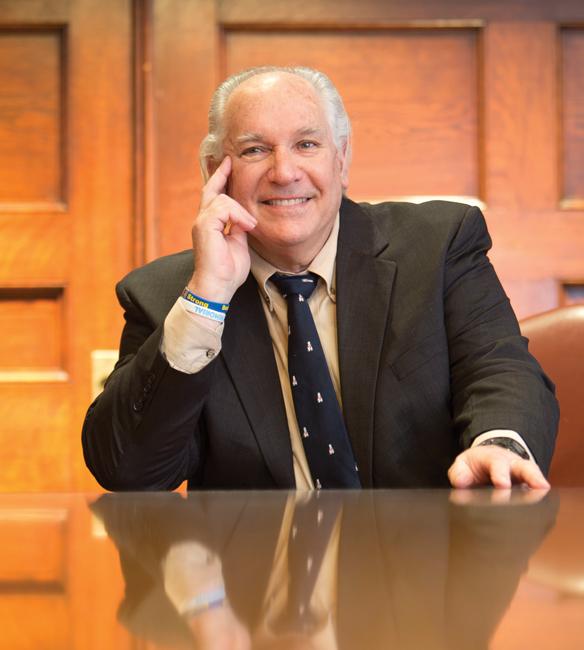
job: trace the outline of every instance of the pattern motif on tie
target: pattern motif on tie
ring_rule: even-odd
[[[305,633],[315,630],[321,623],[311,608],[311,601],[323,562],[330,543],[333,530],[342,510],[342,499],[339,493],[332,492],[324,493],[313,492],[305,503],[299,500],[296,504],[288,541],[288,589],[287,606],[274,626],[277,631],[292,633]]]
[[[275,274],[270,278],[287,302],[288,320],[288,370],[297,420],[308,463],[316,488],[361,488],[358,471],[351,445],[313,318],[307,301],[314,290],[318,279],[317,275],[310,273],[298,276]]]

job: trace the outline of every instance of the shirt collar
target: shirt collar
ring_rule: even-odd
[[[323,280],[330,299],[336,303],[336,280],[335,267],[340,217],[337,213],[331,232],[324,245],[303,273],[312,272],[318,275]],[[283,272],[262,257],[250,247],[251,271],[260,289],[262,296],[266,301],[271,312],[273,309],[272,292],[278,292],[268,280],[274,273]]]

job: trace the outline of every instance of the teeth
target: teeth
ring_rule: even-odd
[[[269,200],[265,201],[268,205],[281,206],[289,206],[299,204],[309,200],[306,198],[296,198],[292,199]]]

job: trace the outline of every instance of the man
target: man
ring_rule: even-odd
[[[191,488],[385,487],[494,484],[503,488],[517,482],[544,489],[559,416],[552,386],[526,348],[509,303],[485,254],[491,243],[479,209],[452,203],[358,205],[345,198],[350,158],[350,126],[339,95],[324,74],[304,68],[259,68],[234,76],[219,87],[210,106],[210,132],[201,147],[202,166],[207,179],[193,228],[193,251],[163,258],[129,274],[116,289],[126,317],[119,361],[102,394],[89,409],[83,432],[85,460],[100,483],[108,489],[172,489],[188,478]],[[317,356],[323,391],[315,392],[314,405],[301,399],[296,375],[310,367],[299,384],[312,386],[312,363]],[[290,278],[316,285],[308,298],[290,289]],[[297,341],[310,327],[305,356]],[[310,311],[295,312],[296,298]]]

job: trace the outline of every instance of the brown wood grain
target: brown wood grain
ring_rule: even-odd
[[[62,91],[61,62],[62,32],[56,30],[48,31],[32,31],[24,30],[0,30],[0,77],[2,81],[2,91],[0,95],[0,203],[45,202],[59,203],[63,201],[65,178],[62,154]]]
[[[153,70],[155,89],[154,104],[155,120],[151,136],[154,148],[155,168],[152,180],[156,197],[156,208],[151,217],[157,221],[148,229],[154,239],[147,248],[148,255],[153,256],[190,247],[192,222],[198,208],[201,180],[198,162],[198,147],[206,132],[208,106],[213,91],[220,80],[219,51],[219,31],[214,0],[199,0],[195,2],[184,2],[180,0],[168,0],[164,2],[155,1],[153,16]]]
[[[5,591],[9,589],[14,593],[21,591],[38,592],[49,591],[65,593],[66,587],[66,511],[58,509],[28,507],[17,510],[0,510],[0,534],[2,541],[2,554],[0,554],[0,587]]]
[[[212,69],[219,67],[221,76],[250,65],[302,63],[325,69],[339,86],[354,122],[354,154],[349,194],[358,199],[418,196],[474,196],[482,199],[494,243],[491,256],[520,318],[559,305],[560,283],[582,277],[582,210],[561,210],[562,124],[559,71],[563,59],[577,75],[579,28],[564,29],[584,19],[582,3],[510,2],[414,2],[405,4],[369,1],[362,3],[334,2],[299,2],[292,12],[285,2],[260,3],[255,0],[219,3],[207,61]],[[174,209],[172,216],[160,218],[162,253],[183,247],[189,220]],[[196,149],[195,132],[185,129],[179,120],[166,134],[178,145],[189,141]],[[184,188],[191,181],[184,170],[174,169],[173,184],[181,174]],[[562,51],[559,35],[572,38]],[[578,140],[570,137],[571,149],[579,151]],[[580,165],[571,164],[572,175],[580,173]],[[570,105],[579,109],[582,102],[573,98]],[[209,81],[207,70],[201,83]]]
[[[269,32],[241,31],[225,33],[225,76],[245,68],[264,64],[287,65],[306,65],[319,68],[329,75],[342,95],[354,129],[353,162],[350,177],[350,195],[355,198],[442,194],[474,196],[478,195],[477,36],[474,29],[451,30],[438,28],[430,30],[394,30]]]
[[[215,0],[54,0],[0,0],[0,49],[0,85],[11,92],[0,99],[0,221],[0,291],[61,291],[58,309],[46,299],[32,316],[10,299],[0,300],[0,321],[6,326],[4,361],[17,373],[33,364],[37,378],[0,374],[0,457],[3,467],[0,489],[94,488],[80,454],[79,431],[90,393],[90,350],[116,348],[123,321],[113,293],[114,283],[135,264],[190,246],[190,230],[201,190],[197,151],[206,130],[207,108],[213,90],[226,73],[256,63],[304,63],[324,69],[339,86],[354,123],[354,155],[349,194],[358,199],[429,195],[479,196],[495,243],[491,257],[520,318],[568,301],[582,301],[584,233],[582,79],[584,6],[582,2],[417,0],[407,3],[335,0],[301,0],[292,8],[285,0],[231,2]],[[41,375],[56,363],[65,372]]]
[[[133,165],[132,100],[132,13],[130,0],[77,0],[68,3],[2,2],[0,6],[0,48],[4,46],[0,75],[0,86],[11,91],[0,102],[0,170],[10,170],[0,193],[0,320],[3,330],[0,364],[0,458],[2,462],[0,490],[58,490],[96,486],[84,466],[79,439],[81,423],[90,397],[90,353],[93,348],[116,348],[122,321],[112,288],[118,278],[132,267]]]
[[[279,26],[283,24],[328,26],[333,25],[368,26],[401,22],[402,24],[428,20],[466,20],[470,19],[528,21],[542,19],[554,21],[584,20],[584,8],[580,0],[558,0],[551,2],[544,0],[419,0],[410,0],[406,3],[386,0],[317,0],[297,0],[292,6],[284,0],[265,2],[261,0],[247,0],[241,1],[219,0],[219,18],[223,25],[238,26],[252,24]]]
[[[561,97],[562,127],[562,177],[563,181],[562,198],[567,203],[584,208],[584,51],[584,27],[564,29],[560,31],[562,64],[561,75],[562,93]]]
[[[0,370],[17,369],[55,369],[64,370],[64,338],[63,334],[64,318],[63,293],[61,289],[35,288],[31,289],[19,288],[0,289],[0,331],[10,333],[9,337],[0,337]]]
[[[2,540],[2,557],[0,561],[0,614],[2,622],[0,650],[32,650],[59,649],[100,650],[107,648],[126,650],[142,647],[117,620],[117,610],[122,599],[124,588],[117,550],[99,522],[93,517],[87,505],[97,497],[82,495],[2,495],[0,499],[0,536]]]

